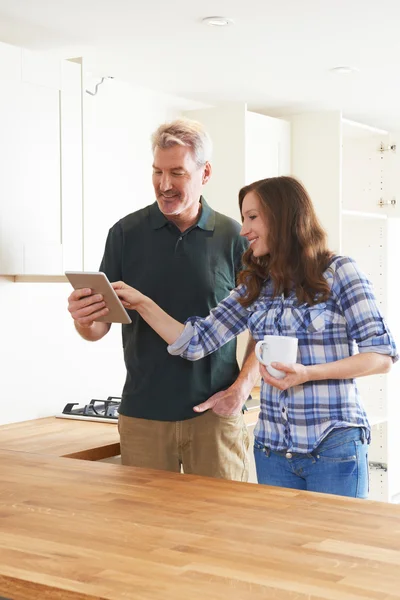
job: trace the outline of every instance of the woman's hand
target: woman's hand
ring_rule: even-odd
[[[309,380],[308,371],[307,367],[297,363],[292,365],[274,362],[270,365],[276,369],[286,373],[285,377],[281,379],[276,378],[269,374],[269,373],[264,365],[260,364],[260,374],[265,383],[266,383],[281,390],[285,390],[291,387],[303,384]]]
[[[147,298],[137,290],[121,281],[118,281],[111,284],[121,301],[125,308],[132,310],[136,310],[141,303]]]
[[[169,344],[173,344],[179,337],[182,333],[185,327],[182,323],[178,322],[163,310],[152,300],[137,290],[121,281],[111,284],[125,308],[132,310],[136,310],[147,323],[151,327]]]

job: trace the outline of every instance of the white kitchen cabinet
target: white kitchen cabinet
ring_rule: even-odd
[[[0,44],[0,132],[0,160],[3,167],[0,182],[0,275],[61,275],[65,269],[79,269],[82,265],[82,143],[81,80],[80,65],[69,61],[56,61],[48,56],[19,49]]]
[[[400,168],[399,156],[393,148],[396,136],[387,132],[343,119],[339,111],[299,115],[291,118],[292,132],[292,173],[304,183],[314,203],[318,215],[328,234],[330,248],[338,253],[353,257],[372,282],[381,311],[386,318],[398,344],[400,344],[400,315],[396,305],[400,290],[397,261],[400,254]],[[385,501],[400,501],[400,466],[397,459],[400,454],[400,437],[397,432],[400,422],[400,411],[397,397],[400,384],[399,369],[396,365],[389,374],[364,377],[357,381],[372,428],[372,441],[369,454],[370,468],[370,498]]]
[[[234,103],[216,107],[185,112],[186,116],[202,122],[213,140],[212,176],[204,192],[206,199],[214,209],[240,221],[238,202],[238,193],[241,187],[259,179],[290,173],[290,125],[287,121],[248,111],[245,103]]]

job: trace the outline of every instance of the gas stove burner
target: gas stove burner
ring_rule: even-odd
[[[61,415],[57,415],[58,417],[82,420],[117,422],[118,418],[118,411],[121,399],[120,397],[109,396],[107,400],[93,399],[87,404],[83,406],[79,406],[79,403],[68,403],[64,408]]]

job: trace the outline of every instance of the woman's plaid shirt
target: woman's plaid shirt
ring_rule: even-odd
[[[238,287],[205,318],[192,317],[187,320],[182,335],[167,350],[172,354],[179,355],[189,360],[197,360],[211,353],[248,328],[253,338],[257,341],[268,335],[294,336],[298,338],[298,353],[297,362],[306,365],[324,364],[346,358],[358,352],[374,352],[391,356],[394,362],[398,359],[395,343],[376,302],[371,284],[352,259],[345,257],[335,257],[324,275],[331,287],[331,296],[327,301],[313,306],[299,304],[294,293],[286,297],[281,296],[273,297],[272,283],[269,279],[263,287],[259,297],[249,308],[243,308],[237,300],[244,292],[243,286]],[[262,381],[261,390],[261,408],[255,432],[256,441],[272,449],[303,453],[310,453],[333,428],[357,426],[366,428],[369,437],[370,426],[354,379],[310,381],[282,392]]]

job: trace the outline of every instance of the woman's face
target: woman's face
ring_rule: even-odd
[[[268,241],[268,224],[264,212],[263,213],[261,202],[257,194],[253,190],[244,197],[242,205],[242,219],[243,223],[240,235],[247,238],[253,253],[254,257],[260,257],[269,254]]]

